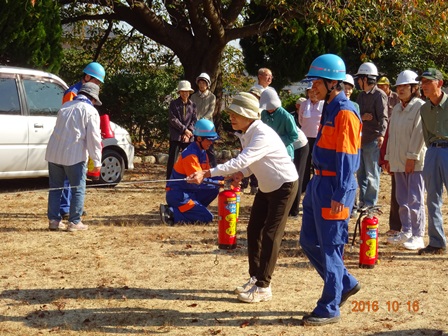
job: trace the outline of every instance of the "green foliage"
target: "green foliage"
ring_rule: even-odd
[[[101,92],[101,98],[103,105],[100,111],[109,114],[110,119],[124,127],[130,132],[136,142],[145,142],[148,147],[153,147],[159,145],[164,141],[168,139],[168,110],[171,99],[177,95],[172,95],[175,90],[179,75],[178,68],[162,68],[148,67],[145,72],[138,73],[124,72],[109,76]]]
[[[340,54],[344,48],[344,39],[339,32],[333,30],[317,29],[315,24],[308,23],[303,17],[289,20],[287,26],[279,26],[270,30],[262,36],[253,36],[242,39],[240,43],[242,47],[243,51],[246,68],[250,74],[255,76],[259,68],[265,67],[270,68],[274,75],[272,86],[279,90],[290,83],[303,79],[308,70],[313,59],[320,54],[331,52],[332,53]],[[252,9],[252,13],[247,19],[245,23],[248,24],[259,20],[265,14],[265,10],[261,7],[251,4]]]
[[[343,54],[349,73],[355,73],[362,61],[372,61],[378,66],[379,72],[393,78],[397,76],[400,71],[407,69],[422,70],[432,64],[439,68],[444,68],[447,64],[448,42],[447,38],[448,26],[447,18],[448,14],[448,2],[441,0],[437,0],[429,2],[422,0],[392,0],[370,1],[365,0],[351,1],[337,0],[329,2],[318,0],[311,0],[307,20],[316,24],[321,29],[342,31],[347,40],[347,47]]]
[[[59,7],[58,3],[52,0],[41,0],[37,1],[21,0],[0,0],[0,6],[2,10],[0,18],[0,63],[17,66],[36,68],[56,73],[58,73],[62,56],[61,37],[62,29],[59,14]]]
[[[289,94],[282,91],[281,93],[280,91],[280,96],[282,103],[282,107],[288,111],[290,112],[295,110],[296,109],[295,105],[298,98],[303,97],[305,96],[303,95],[301,95]]]

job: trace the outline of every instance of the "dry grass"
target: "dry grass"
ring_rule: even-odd
[[[240,304],[232,291],[235,286],[245,281],[247,277],[245,226],[253,196],[244,194],[238,248],[232,252],[219,251],[216,244],[217,224],[167,227],[160,222],[157,206],[164,201],[164,183],[138,183],[145,180],[164,179],[164,166],[146,165],[126,176],[126,182],[114,189],[89,189],[86,197],[87,223],[91,226],[89,231],[72,233],[47,231],[46,215],[46,179],[0,182],[0,228],[2,239],[0,250],[0,335],[140,335],[395,335],[448,335],[448,255],[421,257],[414,252],[386,245],[384,233],[380,235],[380,263],[372,270],[358,269],[357,252],[345,254],[347,267],[361,282],[363,289],[342,310],[342,321],[335,325],[320,327],[300,327],[300,318],[314,307],[322,289],[322,281],[303,255],[298,244],[301,220],[289,220],[273,282],[273,301],[257,304]],[[389,204],[389,178],[383,175],[382,188],[382,204]],[[388,208],[380,218],[380,232],[387,231]],[[356,311],[356,305],[363,303],[364,311]],[[216,212],[216,201],[211,208]],[[378,309],[372,307],[376,300]]]

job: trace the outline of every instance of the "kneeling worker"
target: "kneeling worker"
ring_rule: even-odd
[[[181,180],[196,172],[210,169],[209,159],[206,152],[213,143],[219,138],[213,123],[206,119],[201,119],[196,122],[193,134],[195,138],[193,142],[182,152],[174,166],[169,180],[176,180],[167,182],[166,189],[166,200],[168,205],[160,204],[160,214],[162,221],[166,224],[173,225],[180,222],[185,223],[191,223],[200,222],[207,223],[213,221],[213,214],[206,208],[217,196],[219,192],[218,186],[204,183],[198,185],[189,183]],[[222,177],[216,177],[212,180],[222,180]]]

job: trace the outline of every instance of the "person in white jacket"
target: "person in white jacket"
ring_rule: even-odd
[[[247,229],[249,272],[250,277],[249,281],[235,290],[240,301],[251,303],[271,300],[272,294],[270,283],[277,259],[288,215],[298,189],[298,175],[295,167],[281,139],[273,129],[260,120],[259,102],[257,98],[249,93],[243,92],[233,98],[232,104],[227,108],[233,129],[242,133],[237,135],[240,139],[243,150],[237,157],[208,170],[198,171],[188,177],[187,182],[200,184],[204,177],[225,176],[230,176],[235,184],[240,182],[244,177],[253,174],[258,178],[259,190],[255,196]]]
[[[401,244],[406,248],[412,250],[424,248],[424,237],[426,218],[424,200],[425,187],[422,173],[426,148],[423,135],[420,107],[425,103],[419,96],[419,83],[416,79],[418,75],[410,70],[405,70],[397,76],[396,88],[400,101],[393,109],[389,126],[389,135],[385,157],[386,163],[385,168],[394,174],[396,182],[396,198],[399,205],[399,213],[402,226],[401,232],[388,238],[388,243]]]
[[[48,163],[49,178],[48,215],[50,230],[63,230],[74,231],[87,230],[89,226],[80,222],[83,211],[86,183],[87,160],[90,156],[94,166],[92,173],[99,173],[101,168],[101,152],[102,148],[100,126],[100,117],[94,105],[100,106],[102,104],[99,98],[99,86],[91,81],[83,84],[74,100],[66,102],[58,112],[55,126],[48,143],[45,158]],[[72,191],[68,227],[63,223],[60,213],[61,196],[66,177],[68,178]]]

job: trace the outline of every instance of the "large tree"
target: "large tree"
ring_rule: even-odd
[[[320,0],[179,0],[152,1],[145,0],[58,0],[62,6],[62,22],[66,23],[84,20],[103,20],[103,22],[125,22],[145,36],[173,51],[183,66],[186,78],[193,82],[198,73],[205,71],[209,73],[213,80],[217,78],[220,70],[219,65],[226,44],[233,40],[255,36],[263,37],[266,32],[271,29],[289,30],[294,33],[298,26],[297,21],[305,21],[310,29],[336,35],[340,34],[356,42],[354,53],[360,62],[377,57],[384,50],[384,46],[391,47],[411,48],[416,35],[435,44],[446,39],[448,7],[447,1],[437,0],[429,2],[422,0],[359,0],[355,1],[337,0],[326,1]],[[244,21],[254,10],[258,11],[256,20]],[[286,43],[293,41],[289,35],[281,33],[281,40]]]
[[[128,0],[124,1],[100,0],[59,0],[59,4],[63,5],[62,22],[67,23],[83,20],[112,20],[125,22],[146,36],[172,50],[178,58],[184,69],[185,77],[192,82],[200,72],[206,72],[210,74],[213,80],[217,78],[220,70],[218,66],[221,60],[225,46],[231,41],[246,37],[264,33],[273,27],[276,20],[291,7],[286,1],[263,1],[261,5],[265,10],[265,14],[260,20],[244,26],[242,19],[248,8],[248,2],[244,0],[221,1],[217,0],[192,0],[142,1]],[[277,3],[276,11],[272,12],[272,3]]]
[[[1,15],[0,16],[0,63],[11,65],[39,68],[54,72],[58,72],[62,56],[61,37],[61,23],[59,15],[59,7],[58,3],[52,0],[0,0]]]

